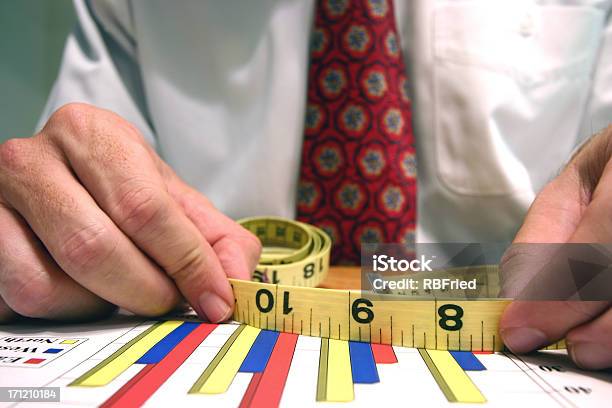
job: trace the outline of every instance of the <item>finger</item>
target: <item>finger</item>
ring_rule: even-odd
[[[500,296],[513,298],[525,288],[538,272],[542,270],[552,258],[559,247],[551,244],[567,242],[575,231],[585,210],[588,200],[580,184],[580,179],[576,166],[572,164],[565,169],[560,175],[546,186],[538,195],[531,206],[523,224],[517,233],[512,245],[507,250],[500,263],[500,270],[502,285]]]
[[[500,267],[502,282],[501,297],[515,297],[550,260],[554,252],[554,246],[538,245],[538,243],[563,243],[570,239],[578,224],[585,207],[584,198],[576,168],[568,167],[540,193],[532,205],[521,228],[517,234],[513,244],[504,255]],[[551,301],[515,301],[506,308],[500,322],[500,333],[506,346],[516,353],[524,353],[546,345],[563,338],[570,328],[593,318],[605,308],[606,304]]]
[[[20,213],[60,267],[81,285],[106,300],[135,313],[146,315],[157,315],[165,313],[173,308],[180,298],[174,283],[132,243],[99,208],[87,191],[81,186],[66,167],[52,157],[41,153],[36,141],[25,140],[12,142],[0,149],[0,180],[3,197],[16,211]]]
[[[51,129],[53,142],[57,143],[81,181],[97,202],[113,221],[139,248],[156,262],[176,283],[180,290],[197,312],[213,321],[225,320],[231,315],[233,307],[233,293],[222,267],[214,251],[168,193],[167,188],[154,160],[134,128],[116,115],[106,111],[86,109],[80,108],[69,115],[79,117],[69,119],[73,128],[69,133]]]
[[[556,178],[545,187],[537,196],[530,208],[523,224],[515,236],[514,243],[563,243],[567,242],[576,229],[581,219],[583,212],[588,204],[588,198],[581,186],[579,174],[575,166],[570,165]]]
[[[612,235],[612,225],[609,215],[609,201],[612,195],[608,187],[612,181],[612,173],[609,162],[610,152],[610,135],[602,133],[596,137],[581,150],[566,168],[537,198],[531,208],[522,227],[516,237],[515,242],[529,242],[608,243]],[[609,302],[514,302],[505,311],[500,324],[503,340],[510,349],[516,352],[526,352],[562,338],[574,327],[593,320],[608,307]],[[502,263],[503,294],[512,293],[512,289],[526,285],[547,261],[546,256],[555,252],[534,249],[540,256],[539,261],[534,261],[537,257],[520,255],[516,261],[516,248],[510,248]]]
[[[564,338],[571,328],[578,326],[595,318],[608,307],[609,302],[591,301],[515,301],[510,304],[504,312],[500,321],[500,334],[505,345],[516,354],[525,353],[542,347]]]
[[[57,267],[20,216],[12,210],[0,204],[0,273],[0,294],[7,308],[27,317],[67,320],[101,317],[111,312],[115,307],[103,300],[78,284]],[[0,315],[6,314],[0,311]]]
[[[571,357],[578,366],[587,369],[600,369],[612,367],[612,310],[608,309],[605,313],[590,322],[571,330],[568,334],[566,339],[569,353]]]
[[[505,313],[502,325],[506,334],[503,338],[513,351],[524,352],[569,335],[574,338],[583,338],[580,334],[589,333],[596,334],[605,330],[611,320],[607,313],[597,318],[609,306],[610,302],[604,301],[590,301],[586,302],[538,302],[531,306],[516,301]],[[597,181],[590,180],[588,188],[595,186],[594,191],[584,190],[586,173],[594,174],[592,167],[585,167],[585,162],[592,166],[597,154],[603,150],[602,142],[604,139],[599,138],[581,152],[574,162],[575,174],[580,174],[578,184],[583,196],[589,199],[588,205],[581,204],[580,219],[574,230],[567,240],[568,243],[609,243],[612,238],[612,220],[609,214],[611,210],[612,188],[612,166],[609,162],[600,168]],[[603,353],[595,351],[601,346],[597,343],[591,346],[574,347],[577,363],[587,367],[596,368],[596,362],[587,356],[587,350],[593,349],[593,357]],[[515,330],[507,330],[513,326],[521,326],[522,339],[519,340]],[[604,353],[601,364],[607,364],[609,356]],[[531,331],[529,335],[523,334],[526,328]],[[582,328],[571,329],[586,323]],[[543,334],[544,338],[536,341]],[[592,337],[596,341],[600,339]]]
[[[219,259],[224,270],[228,277],[238,279],[249,280],[259,261],[262,248],[261,241],[253,234],[219,211],[203,196],[197,191],[189,187],[173,175],[169,183],[169,191],[182,208],[185,213],[204,237],[212,246]]]
[[[612,209],[612,173],[612,160],[605,167],[594,190],[590,195],[590,202],[584,211],[576,228],[569,241],[575,243],[601,243],[606,244],[612,242],[612,217],[609,216]],[[588,160],[587,156],[584,160]]]

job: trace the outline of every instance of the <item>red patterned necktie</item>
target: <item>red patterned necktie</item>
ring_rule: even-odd
[[[332,264],[359,264],[361,243],[389,242],[413,245],[415,237],[416,199],[416,168],[414,140],[411,122],[411,106],[407,91],[408,87],[395,20],[392,0],[317,0],[315,23],[311,39],[308,98],[298,195],[298,219],[322,227],[333,238]]]

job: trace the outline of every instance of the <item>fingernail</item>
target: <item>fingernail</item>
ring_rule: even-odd
[[[612,350],[596,343],[573,343],[568,345],[568,350],[571,357],[579,367],[587,369],[601,369],[610,367],[612,364]]]
[[[501,332],[502,339],[505,345],[514,353],[525,353],[534,350],[547,344],[548,340],[547,336],[542,332],[540,330],[526,327],[519,327],[515,328],[502,329]]]
[[[231,309],[229,305],[220,297],[216,294],[211,292],[204,292],[199,299],[199,304],[201,311],[205,314],[209,321],[215,323],[227,320],[231,313]]]

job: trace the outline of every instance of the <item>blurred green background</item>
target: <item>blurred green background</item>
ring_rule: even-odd
[[[71,0],[0,0],[0,142],[9,138],[31,136],[33,132],[57,73],[65,40],[75,21]]]

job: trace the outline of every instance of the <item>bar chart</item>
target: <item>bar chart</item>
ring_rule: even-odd
[[[141,406],[195,349],[217,326],[202,323],[167,321],[155,324],[74,381],[69,385],[87,387],[107,385],[134,364],[144,364],[143,369],[101,406],[110,407]],[[227,392],[237,372],[254,373],[240,406],[245,407],[256,407],[280,404],[282,394],[297,341],[298,335],[270,331],[239,324],[188,392],[195,394],[221,394]],[[354,384],[372,384],[380,382],[376,364],[398,363],[392,346],[375,345],[376,354],[383,357],[377,361],[371,344],[367,343],[329,339],[321,339],[316,400],[322,402],[349,402],[354,400]],[[469,352],[452,352],[419,350],[431,373],[450,402],[486,402],[485,398],[464,371],[470,370],[485,370],[484,366]]]
[[[96,344],[93,338],[81,344],[81,361],[70,362],[63,356],[67,370],[41,385],[62,387],[62,400],[65,404],[111,408],[146,406],[224,406],[247,407],[341,405],[369,406],[386,402],[393,406],[409,401],[419,406],[502,406],[522,402],[544,406],[583,406],[575,402],[605,401],[611,390],[612,375],[597,378],[587,377],[561,364],[561,354],[554,352],[538,356],[534,361],[504,353],[426,350],[314,337],[264,330],[241,324],[211,324],[179,319],[175,320],[143,322],[123,331],[119,336],[101,338]]]

